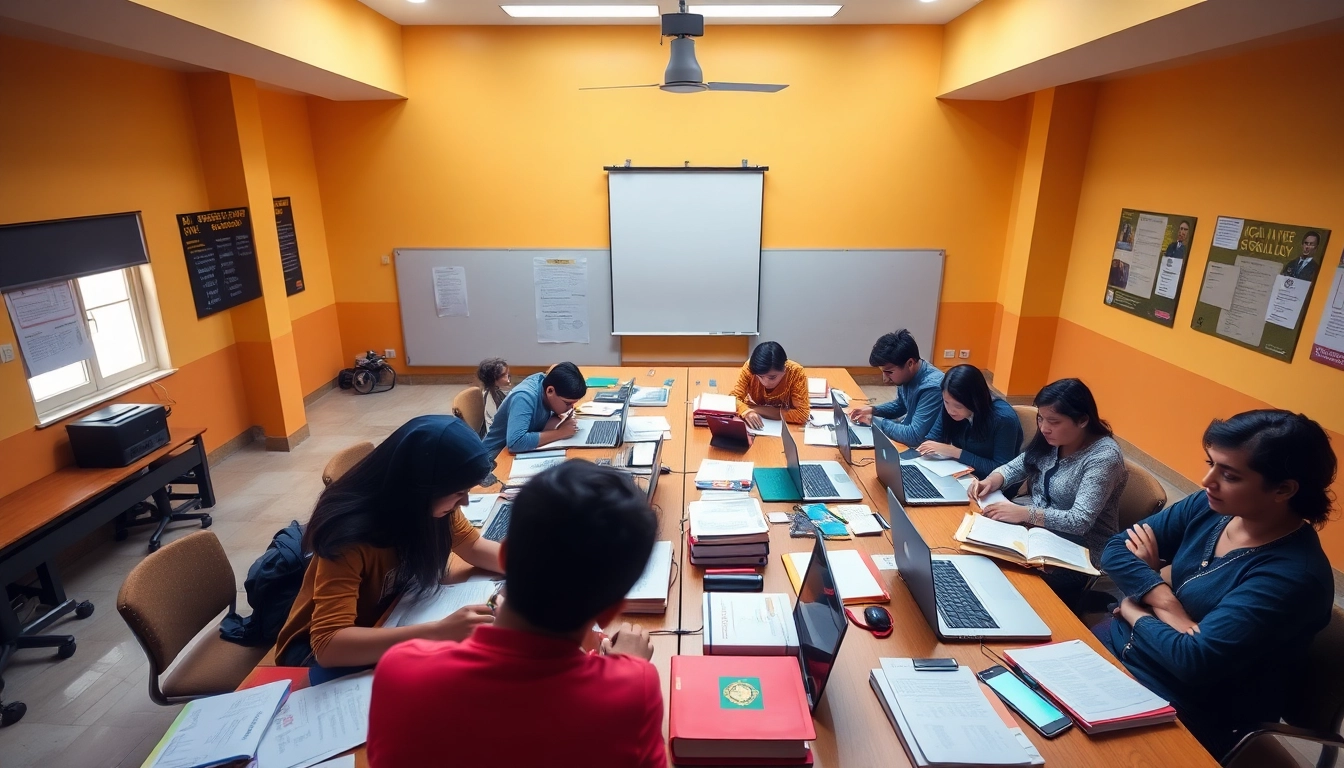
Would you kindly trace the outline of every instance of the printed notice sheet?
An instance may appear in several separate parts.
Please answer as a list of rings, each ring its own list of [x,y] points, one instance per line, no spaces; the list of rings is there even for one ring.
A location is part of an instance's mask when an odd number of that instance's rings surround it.
[[[534,257],[534,284],[538,343],[558,343],[567,342],[590,343],[589,321],[587,265],[586,256],[567,259]]]
[[[1121,214],[1111,258],[1104,301],[1109,306],[1169,327],[1173,324],[1185,268],[1190,256],[1190,248],[1197,220],[1193,217],[1124,208]]]
[[[293,692],[275,716],[265,734],[257,751],[257,765],[279,768],[305,768],[335,755],[363,744],[367,737],[373,676],[372,671],[342,678]]]
[[[66,281],[32,288],[16,290],[4,295],[30,378],[88,359],[93,355],[94,349],[80,317],[80,310],[75,300],[70,282]]]
[[[1336,368],[1344,369],[1344,255],[1342,255],[1334,272],[1328,298],[1312,349],[1311,359]]]
[[[469,316],[465,267],[459,266],[433,267],[432,273],[437,317],[447,317],[452,316],[465,317]]]
[[[1221,313],[1217,329],[1217,334],[1232,338],[1252,346],[1258,346],[1264,330],[1265,314],[1269,304],[1270,294],[1280,267],[1272,261],[1244,256],[1238,256],[1235,263],[1238,270],[1238,276],[1229,307]]]

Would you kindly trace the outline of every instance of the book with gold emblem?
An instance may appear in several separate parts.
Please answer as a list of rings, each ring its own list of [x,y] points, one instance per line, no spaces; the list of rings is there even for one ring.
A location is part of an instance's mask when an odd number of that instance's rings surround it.
[[[669,710],[669,742],[674,763],[681,765],[801,765],[813,763],[808,742],[816,737],[797,656],[700,656],[678,655],[671,658],[672,681]]]

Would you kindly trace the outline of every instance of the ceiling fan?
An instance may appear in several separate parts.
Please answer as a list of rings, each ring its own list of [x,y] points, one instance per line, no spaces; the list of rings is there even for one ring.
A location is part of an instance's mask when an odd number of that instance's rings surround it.
[[[704,82],[702,70],[696,59],[693,38],[704,35],[704,15],[687,13],[686,0],[679,0],[679,12],[661,15],[661,35],[672,38],[670,45],[671,51],[670,60],[665,72],[663,83],[638,85],[587,87],[579,90],[597,90],[657,87],[665,91],[676,93],[694,93],[705,91],[777,92],[787,88],[787,84],[771,84],[724,82]]]

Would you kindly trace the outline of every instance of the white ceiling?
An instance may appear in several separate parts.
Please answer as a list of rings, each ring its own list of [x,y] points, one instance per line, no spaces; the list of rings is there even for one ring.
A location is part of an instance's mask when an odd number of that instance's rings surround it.
[[[417,4],[404,0],[359,0],[365,5],[401,25],[643,25],[658,26],[658,19],[514,19],[499,9],[501,4],[565,5],[594,3],[617,4],[653,4],[648,0],[430,0]],[[839,25],[872,24],[944,24],[976,5],[981,0],[936,0],[926,3],[919,0],[763,0],[763,2],[805,4],[811,3],[842,4],[842,8],[834,17],[793,19],[707,19],[707,25],[738,24],[767,25],[782,24]],[[740,4],[751,0],[688,0],[688,4]],[[662,13],[676,12],[676,0],[654,0]]]

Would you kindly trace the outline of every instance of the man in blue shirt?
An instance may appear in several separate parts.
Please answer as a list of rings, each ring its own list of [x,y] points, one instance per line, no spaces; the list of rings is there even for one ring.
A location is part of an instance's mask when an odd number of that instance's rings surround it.
[[[527,377],[514,387],[500,405],[483,442],[493,460],[506,446],[513,453],[533,450],[553,442],[571,437],[577,433],[577,422],[573,412],[574,406],[587,392],[586,382],[579,368],[571,362],[561,362],[545,373],[537,373]]]
[[[1164,258],[1170,258],[1183,259],[1187,258],[1189,251],[1189,246],[1188,239],[1190,231],[1190,227],[1189,222],[1182,220],[1178,226],[1176,239],[1168,245],[1164,253]]]
[[[898,398],[880,405],[852,409],[850,415],[856,423],[873,425],[893,440],[913,448],[923,443],[941,415],[942,403],[941,387],[944,374],[931,364],[921,359],[917,344],[907,329],[902,329],[894,333],[885,334],[876,341],[870,354],[870,364],[881,369],[883,381],[898,386]]]

